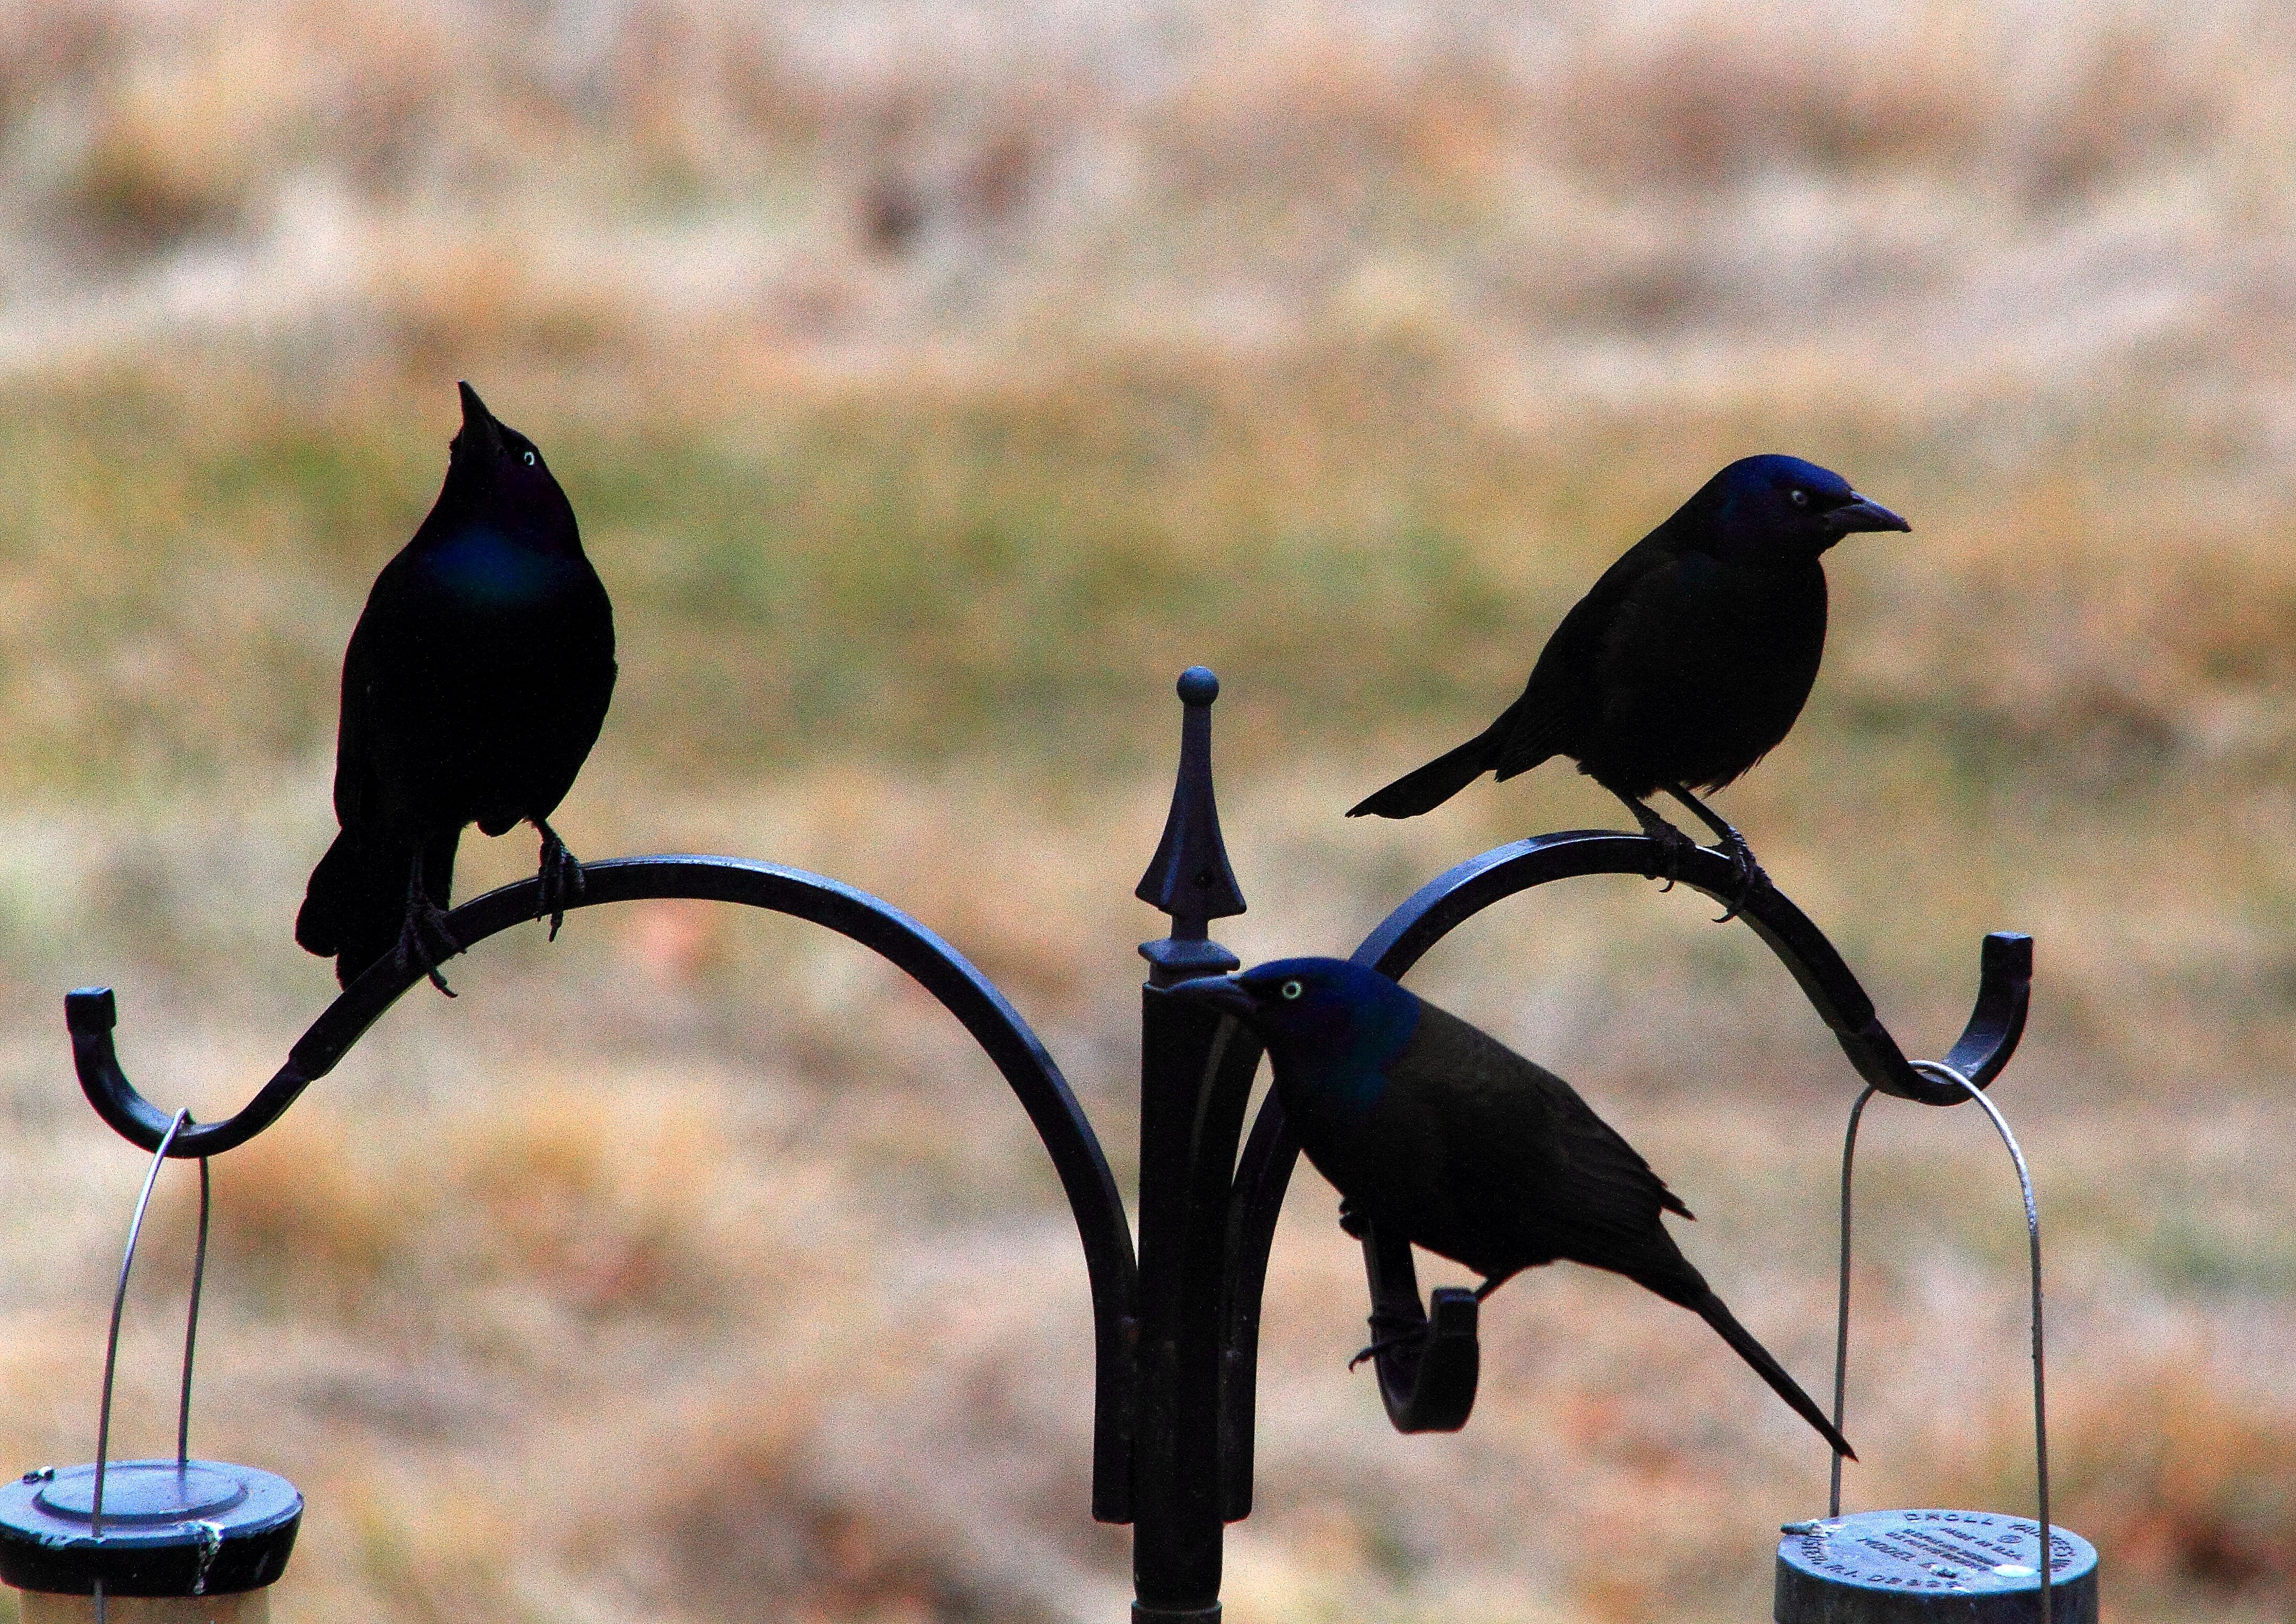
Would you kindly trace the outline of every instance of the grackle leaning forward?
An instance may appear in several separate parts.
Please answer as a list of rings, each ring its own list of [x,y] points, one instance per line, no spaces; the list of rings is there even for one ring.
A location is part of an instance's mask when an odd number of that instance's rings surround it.
[[[1174,985],[1172,995],[1217,1007],[1252,1025],[1264,1041],[1285,1116],[1308,1159],[1343,1195],[1344,1214],[1464,1264],[1483,1276],[1479,1300],[1520,1271],[1563,1259],[1612,1271],[1699,1315],[1838,1453],[1856,1458],[1849,1444],[1788,1373],[1737,1320],[1672,1240],[1661,1214],[1693,1215],[1636,1152],[1562,1079],[1372,969],[1336,958],[1294,958]]]
[[[335,958],[343,986],[389,954],[401,969],[416,962],[449,997],[438,961],[460,950],[442,924],[461,830],[473,821],[490,837],[530,821],[542,835],[540,908],[556,931],[567,904],[582,892],[582,870],[546,821],[568,791],[601,730],[617,674],[611,602],[582,549],[573,509],[530,440],[497,422],[467,383],[459,385],[463,415],[440,496],[413,538],[378,576],[345,654],[334,801],[341,832],[312,874],[294,934],[310,953]]]
[[[1646,803],[1664,789],[1716,833],[1737,871],[1740,896],[1726,920],[1765,879],[1741,834],[1696,797],[1732,783],[1786,736],[1811,691],[1823,653],[1828,606],[1821,556],[1847,534],[1911,529],[1902,518],[1863,497],[1837,474],[1792,456],[1760,455],[1732,463],[1610,567],[1550,636],[1522,693],[1487,730],[1359,802],[1348,816],[1414,816],[1438,806],[1488,770],[1503,781],[1563,754],[1628,806],[1644,833],[1662,845],[1669,877],[1690,841]]]

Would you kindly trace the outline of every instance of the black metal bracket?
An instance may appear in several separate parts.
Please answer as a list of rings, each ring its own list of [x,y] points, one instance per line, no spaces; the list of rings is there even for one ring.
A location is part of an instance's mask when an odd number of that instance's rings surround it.
[[[841,882],[781,865],[718,857],[641,857],[587,864],[578,908],[660,898],[734,903],[801,918],[839,932],[902,969],[948,1009],[996,1064],[1035,1125],[1061,1179],[1086,1253],[1095,1316],[1096,1384],[1092,1514],[1135,1525],[1136,1624],[1211,1624],[1219,1615],[1222,1525],[1250,1511],[1259,1331],[1269,1247],[1299,1150],[1271,1094],[1243,1138],[1243,1118],[1261,1054],[1256,1036],[1230,1019],[1167,997],[1171,982],[1235,967],[1235,957],[1208,936],[1210,921],[1244,910],[1220,835],[1211,781],[1210,709],[1219,689],[1210,671],[1193,667],[1178,683],[1184,710],[1180,767],[1163,840],[1136,893],[1171,916],[1169,934],[1144,946],[1139,1249],[1097,1137],[1049,1054],[1001,993],[955,948],[905,913]],[[1475,1295],[1442,1287],[1423,1308],[1409,1243],[1360,1225],[1381,1391],[1390,1422],[1402,1431],[1456,1430],[1472,1413],[1480,1369]],[[1576,831],[1502,846],[1449,870],[1400,906],[1358,947],[1354,957],[1399,979],[1448,931],[1516,891],[1587,874],[1653,874],[1664,851],[1642,835]],[[1741,917],[1775,952],[1871,1087],[1932,1105],[1969,1096],[1909,1063],[1838,953],[1792,902],[1767,886],[1746,901]],[[304,1032],[275,1074],[230,1119],[176,1128],[167,1156],[208,1159],[264,1132],[424,974],[384,959],[355,981]],[[98,987],[69,994],[66,1013],[80,1086],[99,1115],[129,1142],[155,1152],[176,1120],[138,1093],[119,1064],[114,994]],[[1947,1063],[1980,1087],[1999,1074],[2023,1033],[2032,964],[2030,939],[2000,933],[1985,939],[1977,1004]],[[541,887],[531,879],[479,896],[445,918],[456,952],[538,916]],[[1677,879],[1718,900],[1731,899],[1737,877],[1726,857],[1702,848],[1679,859]]]
[[[1399,980],[1449,931],[1505,898],[1559,880],[1603,873],[1655,876],[1664,850],[1644,835],[1577,830],[1538,837],[1488,850],[1437,877],[1390,914],[1352,956]],[[1775,886],[1765,885],[1745,900],[1740,916],[1785,966],[1866,1082],[1877,1089],[1926,1104],[1947,1106],[1966,1102],[1968,1094],[1917,1070],[1881,1021],[1873,1001],[1817,926]],[[1477,1380],[1473,1320],[1438,1290],[1431,1343],[1398,1341],[1375,1354],[1382,1397],[1392,1424],[1401,1431],[1456,1430],[1472,1411]],[[1256,1339],[1265,1259],[1299,1149],[1272,1093],[1254,1124],[1237,1169],[1230,1337],[1236,1343]],[[2032,954],[2030,936],[1997,931],[1982,941],[1978,996],[1964,1030],[1946,1062],[1981,1087],[1999,1075],[2022,1037],[2029,1008]],[[1365,1225],[1363,1238],[1375,1341],[1382,1325],[1423,1322],[1407,1245],[1383,1243]],[[1721,851],[1702,847],[1684,856],[1676,867],[1679,882],[1726,904],[1736,901],[1736,872]],[[1236,1412],[1231,1400],[1228,1480],[1243,1487],[1230,1515],[1249,1510],[1250,1411]],[[1230,1360],[1247,1364],[1253,1355],[1231,1349]]]
[[[1095,1322],[1096,1401],[1093,1511],[1099,1520],[1121,1521],[1130,1518],[1133,1354],[1138,1278],[1129,1224],[1101,1145],[1066,1080],[1036,1035],[996,987],[955,948],[914,919],[873,896],[825,877],[779,865],[719,857],[656,856],[597,861],[584,865],[585,889],[569,910],[644,899],[676,898],[734,903],[801,918],[837,931],[898,965],[947,1008],[997,1066],[1046,1144],[1070,1207],[1086,1255]],[[286,1062],[243,1109],[226,1120],[184,1127],[168,1150],[171,1158],[214,1157],[243,1144],[275,1122],[309,1085],[325,1076],[401,995],[426,978],[420,965],[397,966],[388,956],[344,990],[293,1045]],[[66,1012],[79,1084],[96,1112],[122,1136],[148,1152],[157,1150],[173,1119],[139,1093],[121,1069],[115,1049],[116,1000],[111,988],[94,987],[67,995]],[[486,893],[453,910],[444,926],[460,951],[538,916],[539,881],[527,880]]]

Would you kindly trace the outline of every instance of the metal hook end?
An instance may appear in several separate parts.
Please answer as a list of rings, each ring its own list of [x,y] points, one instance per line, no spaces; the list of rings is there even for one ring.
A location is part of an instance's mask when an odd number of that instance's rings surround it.
[[[108,987],[91,987],[75,989],[68,993],[65,999],[68,1028],[73,1033],[91,1036],[113,1030],[117,1024],[117,1003],[113,989]]]
[[[1375,1365],[1382,1400],[1393,1427],[1401,1432],[1454,1431],[1464,1427],[1474,1405],[1480,1372],[1479,1301],[1472,1289],[1456,1286],[1437,1288],[1431,1295],[1431,1310],[1422,1308],[1408,1241],[1382,1238],[1369,1221],[1357,1214],[1343,1217],[1343,1222],[1361,1241],[1373,1303],[1370,1324],[1374,1340],[1368,1355]]]

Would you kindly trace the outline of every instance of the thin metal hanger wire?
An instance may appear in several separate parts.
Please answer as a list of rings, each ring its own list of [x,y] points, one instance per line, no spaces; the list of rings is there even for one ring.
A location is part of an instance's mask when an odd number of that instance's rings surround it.
[[[191,1287],[184,1341],[179,1407],[176,1459],[179,1474],[188,1469],[188,1431],[197,1331],[203,1291],[204,1266],[209,1234],[211,1206],[211,1181],[209,1158],[200,1157],[198,1163],[200,1180],[200,1203],[193,1277]]]
[[[127,1292],[143,1226],[159,1174],[173,1140],[191,1117],[187,1108],[178,1111],[160,1140],[143,1183],[134,1211],[112,1304],[102,1378],[91,1513],[91,1533],[99,1539],[102,1533],[102,1510],[107,1468],[109,1432],[113,1398],[117,1356]]]
[[[1960,1087],[1983,1108],[2009,1152],[2018,1178],[2028,1223],[2030,1270],[2030,1318],[2033,1373],[2041,1624],[2054,1624],[2054,1555],[2048,1481],[2044,1349],[2044,1304],[2040,1235],[2038,1204],[2028,1165],[2005,1116],[1982,1088],[1959,1070],[1942,1062],[1914,1061],[1911,1068],[1932,1080]],[[1861,1113],[1876,1090],[1869,1084],[1852,1107],[1845,1136],[1841,1178],[1841,1243],[1833,1423],[1840,1430],[1844,1414],[1850,1297],[1852,1169]],[[1841,1516],[1841,1456],[1833,1457],[1828,1517]]]
[[[1836,1353],[1832,1419],[1838,1434],[1842,1429],[1846,1399],[1846,1374],[1850,1307],[1852,1226],[1852,1170],[1857,1134],[1864,1110],[1877,1090],[1869,1083],[1857,1098],[1849,1115],[1844,1141],[1841,1182],[1840,1257]],[[1838,1518],[1841,1513],[1842,1456],[1837,1452],[1832,1452],[1828,1517]]]
[[[113,1300],[104,1359],[90,1518],[91,1534],[100,1539],[103,1530],[103,1505],[108,1469],[109,1436],[125,1300],[143,1227],[160,1171],[176,1136],[191,1120],[189,1109],[178,1110],[158,1144],[135,1206]],[[211,1222],[211,1176],[208,1158],[199,1158],[200,1206],[195,1257],[184,1339],[176,1441],[176,1467],[179,1477],[188,1467],[188,1433],[199,1312],[203,1292],[205,1259]],[[108,1604],[100,1579],[92,1587],[97,1624],[108,1619]]]

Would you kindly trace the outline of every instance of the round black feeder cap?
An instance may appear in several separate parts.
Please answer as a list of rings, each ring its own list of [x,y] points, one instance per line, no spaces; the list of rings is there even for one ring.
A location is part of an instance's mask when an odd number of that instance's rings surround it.
[[[105,1470],[102,1533],[94,1531],[94,1465],[35,1471],[0,1489],[0,1581],[22,1591],[88,1595],[99,1578],[110,1595],[180,1596],[237,1593],[268,1587],[283,1573],[299,1525],[303,1499],[289,1480],[257,1468],[203,1460],[179,1463],[172,1458],[110,1462]]]
[[[2036,1521],[1999,1513],[1934,1509],[1874,1511],[1786,1525],[1777,1554],[1774,1616],[1779,1624],[2034,1624],[2043,1616]],[[2098,1617],[2097,1558],[2091,1544],[2062,1527],[2051,1527],[2054,1624],[2095,1624]]]

